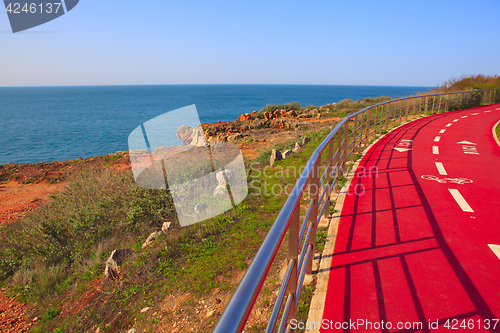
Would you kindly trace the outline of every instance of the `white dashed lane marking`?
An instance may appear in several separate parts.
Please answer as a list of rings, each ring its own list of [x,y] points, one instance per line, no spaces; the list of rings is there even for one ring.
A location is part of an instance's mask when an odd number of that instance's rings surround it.
[[[447,129],[442,129],[438,132],[441,134],[443,134],[446,130]]]
[[[488,110],[483,112],[488,113],[492,111],[490,110]]]
[[[435,164],[440,175],[447,175],[447,173],[443,165],[443,163],[439,162],[435,162]]]
[[[500,259],[500,245],[492,244],[488,244],[488,245],[490,248],[499,259]]]
[[[445,126],[448,127],[452,126],[452,123],[450,123]]]
[[[460,120],[458,119],[454,119],[453,122],[458,122]]]
[[[434,139],[434,142],[439,142],[441,138],[440,136],[436,136]]]
[[[466,115],[464,116],[460,117],[462,118],[467,118],[469,116]]]
[[[453,197],[457,203],[464,212],[474,212],[474,211],[467,202],[461,194],[457,189],[448,189],[450,193]]]
[[[498,110],[500,110],[500,108],[495,109]]]
[[[471,115],[478,115],[480,113],[474,113]]]
[[[439,147],[437,146],[433,146],[432,149],[433,154],[438,155],[439,153]]]

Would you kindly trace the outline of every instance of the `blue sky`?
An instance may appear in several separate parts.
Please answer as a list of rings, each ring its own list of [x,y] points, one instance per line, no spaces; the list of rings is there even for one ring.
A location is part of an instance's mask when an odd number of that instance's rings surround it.
[[[6,12],[0,10],[0,86],[36,85],[177,84],[220,83],[271,84],[405,85],[416,86],[435,86],[447,79],[465,74],[500,74],[500,2],[496,0],[464,1],[280,1],[191,1],[114,1],[82,0],[72,11],[53,21],[25,32],[12,34]]]

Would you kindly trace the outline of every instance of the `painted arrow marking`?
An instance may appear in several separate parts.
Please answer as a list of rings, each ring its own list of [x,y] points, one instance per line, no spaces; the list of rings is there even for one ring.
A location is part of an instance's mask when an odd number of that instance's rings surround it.
[[[410,140],[404,139],[400,141],[394,149],[398,151],[399,152],[403,152],[411,150],[412,140]]]
[[[457,142],[457,143],[462,145],[463,152],[466,154],[470,154],[479,155],[476,145],[477,144],[472,142],[466,141],[459,141],[461,142]]]

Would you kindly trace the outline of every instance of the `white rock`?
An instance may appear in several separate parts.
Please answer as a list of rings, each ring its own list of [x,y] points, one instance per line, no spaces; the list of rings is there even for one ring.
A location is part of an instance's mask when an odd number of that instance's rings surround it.
[[[142,246],[143,249],[153,244],[157,238],[163,234],[162,230],[157,232],[154,232],[150,234]]]
[[[290,148],[289,150],[284,151],[282,155],[283,159],[287,159],[289,157],[293,154],[293,152]]]
[[[133,250],[129,249],[117,249],[112,252],[110,256],[106,262],[105,272],[104,273],[106,277],[113,279],[118,278],[119,268],[123,263],[125,259],[133,254]]]
[[[195,205],[194,209],[196,213],[200,213],[204,211],[207,207],[208,206],[204,203],[199,203]]]
[[[162,231],[164,234],[168,234],[167,233],[171,225],[171,222],[164,222],[162,226]]]
[[[220,184],[215,189],[213,193],[213,197],[217,197],[222,196],[226,193],[227,193],[227,190],[226,185]]]
[[[298,142],[297,141],[293,150],[293,152],[297,152],[301,150],[303,147],[303,145]]]
[[[275,163],[275,162],[283,159],[281,152],[279,150],[273,149],[271,155],[270,160],[270,164],[272,167]]]

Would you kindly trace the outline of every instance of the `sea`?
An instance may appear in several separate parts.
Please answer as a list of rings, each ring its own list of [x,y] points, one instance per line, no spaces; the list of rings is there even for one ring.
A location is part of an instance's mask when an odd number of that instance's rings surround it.
[[[318,106],[336,102],[346,99],[359,100],[367,97],[388,96],[393,98],[402,97],[429,91],[432,87],[318,85],[142,85],[140,86],[79,86],[57,87],[0,87],[0,165],[8,163],[31,163],[59,161],[107,154],[128,149],[128,136],[137,127],[149,120],[170,111],[194,104],[197,109],[201,123],[236,120],[241,114],[261,109],[268,104],[281,104],[298,101],[303,107],[310,105]]]

